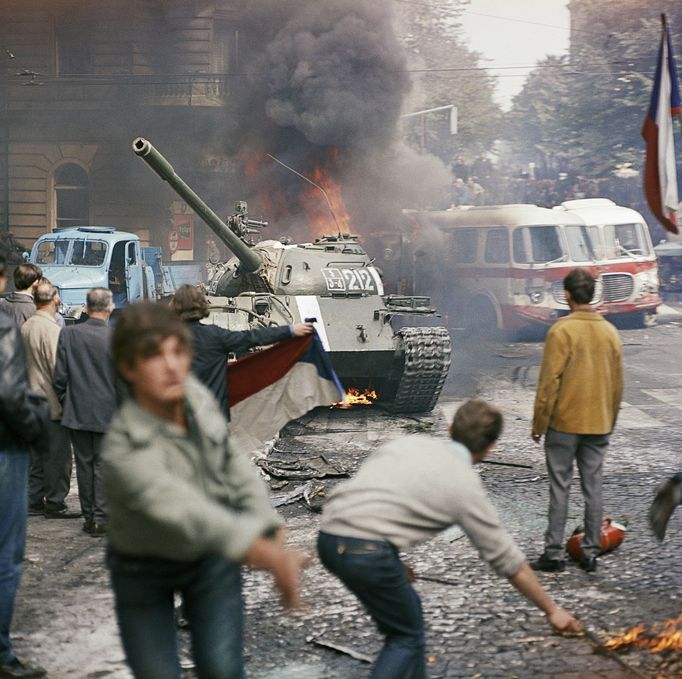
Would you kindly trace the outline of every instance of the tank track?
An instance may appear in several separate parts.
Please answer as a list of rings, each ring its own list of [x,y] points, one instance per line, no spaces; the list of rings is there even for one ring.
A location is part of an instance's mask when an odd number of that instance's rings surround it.
[[[447,329],[442,327],[404,327],[396,333],[401,339],[404,350],[404,367],[394,399],[387,407],[392,412],[430,412],[435,406],[445,381],[451,361],[451,341]]]

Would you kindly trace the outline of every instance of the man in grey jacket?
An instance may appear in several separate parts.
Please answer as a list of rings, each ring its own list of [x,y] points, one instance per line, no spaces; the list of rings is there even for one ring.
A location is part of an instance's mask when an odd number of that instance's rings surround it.
[[[15,292],[10,293],[5,299],[0,300],[0,308],[13,318],[20,329],[24,322],[35,313],[36,307],[33,298],[33,294],[36,286],[42,277],[42,269],[36,265],[31,263],[25,263],[16,267],[13,274],[13,279],[15,288]]]
[[[192,634],[192,650],[198,676],[216,679],[243,678],[240,564],[271,570],[285,606],[298,603],[299,573],[305,557],[284,547],[281,522],[271,506],[264,484],[243,452],[231,449],[226,421],[211,393],[191,375],[191,331],[164,305],[139,302],[124,309],[113,333],[113,355],[117,372],[130,388],[130,394],[114,417],[104,443],[103,461],[105,485],[109,504],[108,558],[120,631],[127,659],[136,679],[180,679],[173,601],[174,592],[180,591]]]
[[[110,348],[110,329],[107,324],[113,308],[111,291],[104,288],[92,288],[86,298],[87,322],[65,327],[59,337],[54,378],[55,391],[63,408],[62,425],[68,428],[74,453],[81,510],[84,518],[83,531],[95,537],[101,536],[106,532],[107,514],[101,475],[101,443],[116,406],[115,386]]]
[[[424,626],[420,599],[410,583],[397,552],[426,540],[455,523],[462,528],[481,555],[499,575],[507,577],[512,585],[543,611],[554,629],[578,632],[580,625],[569,613],[557,606],[541,586],[523,554],[503,528],[472,465],[482,460],[493,449],[502,430],[502,414],[483,400],[471,400],[462,405],[456,413],[450,428],[451,441],[442,441],[422,435],[409,436],[383,445],[366,460],[354,478],[337,486],[331,494],[324,509],[318,543],[321,562],[344,583],[362,602],[386,639],[372,675],[378,679],[421,679],[426,676]]]
[[[53,386],[53,381],[60,328],[55,318],[60,299],[55,287],[44,279],[37,284],[34,293],[36,312],[22,325],[21,332],[26,352],[28,377],[32,388],[47,399],[50,407],[49,442],[44,446],[33,446],[31,452],[31,465],[29,481],[29,514],[43,514],[47,518],[79,518],[81,513],[68,510],[65,499],[69,492],[72,467],[71,445],[68,433],[60,422],[62,410]]]

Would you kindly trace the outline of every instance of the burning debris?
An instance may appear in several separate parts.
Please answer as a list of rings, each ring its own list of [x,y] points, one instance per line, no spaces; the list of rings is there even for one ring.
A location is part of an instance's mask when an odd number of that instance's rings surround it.
[[[343,400],[332,404],[331,408],[342,409],[350,409],[356,406],[373,406],[378,399],[378,394],[375,390],[366,388],[362,390],[352,387],[347,389],[346,395]]]
[[[654,654],[666,652],[674,652],[679,653],[682,649],[682,615],[675,618],[648,626],[644,624],[637,625],[618,636],[611,638],[604,643],[605,647],[614,650],[628,651],[634,649],[645,649]]]

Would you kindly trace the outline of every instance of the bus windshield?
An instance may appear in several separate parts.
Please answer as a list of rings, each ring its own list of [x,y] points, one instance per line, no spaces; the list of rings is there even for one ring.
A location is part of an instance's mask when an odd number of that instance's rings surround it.
[[[36,257],[36,263],[39,265],[62,265],[66,264],[66,258],[71,240],[65,239],[57,239],[55,240],[46,240],[41,242],[38,246]]]
[[[568,225],[564,227],[570,255],[572,260],[578,262],[595,261],[595,252],[586,226],[582,225]]]
[[[104,241],[95,240],[58,238],[43,241],[38,245],[35,262],[39,265],[48,265],[52,266],[59,265],[101,266],[106,259],[107,245]]]
[[[636,256],[647,256],[651,254],[648,242],[644,230],[644,225],[640,223],[627,223],[625,224],[608,224],[603,227],[603,235],[605,254],[607,258],[611,259],[624,258]]]
[[[566,259],[568,254],[564,252],[559,234],[559,227],[552,225],[545,226],[533,226],[516,228],[513,234],[513,240],[514,260],[519,263],[549,263]]]

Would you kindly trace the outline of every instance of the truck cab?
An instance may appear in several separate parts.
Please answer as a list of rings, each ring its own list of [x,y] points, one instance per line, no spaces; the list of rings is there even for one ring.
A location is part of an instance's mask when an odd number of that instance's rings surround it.
[[[157,297],[153,271],[146,264],[143,258],[139,237],[135,234],[117,230],[112,227],[85,226],[58,230],[40,237],[33,246],[29,260],[41,267],[45,276],[59,289],[62,302],[62,313],[69,319],[76,320],[80,315],[85,305],[87,291],[94,287],[110,288],[115,306],[121,308],[138,300]]]

